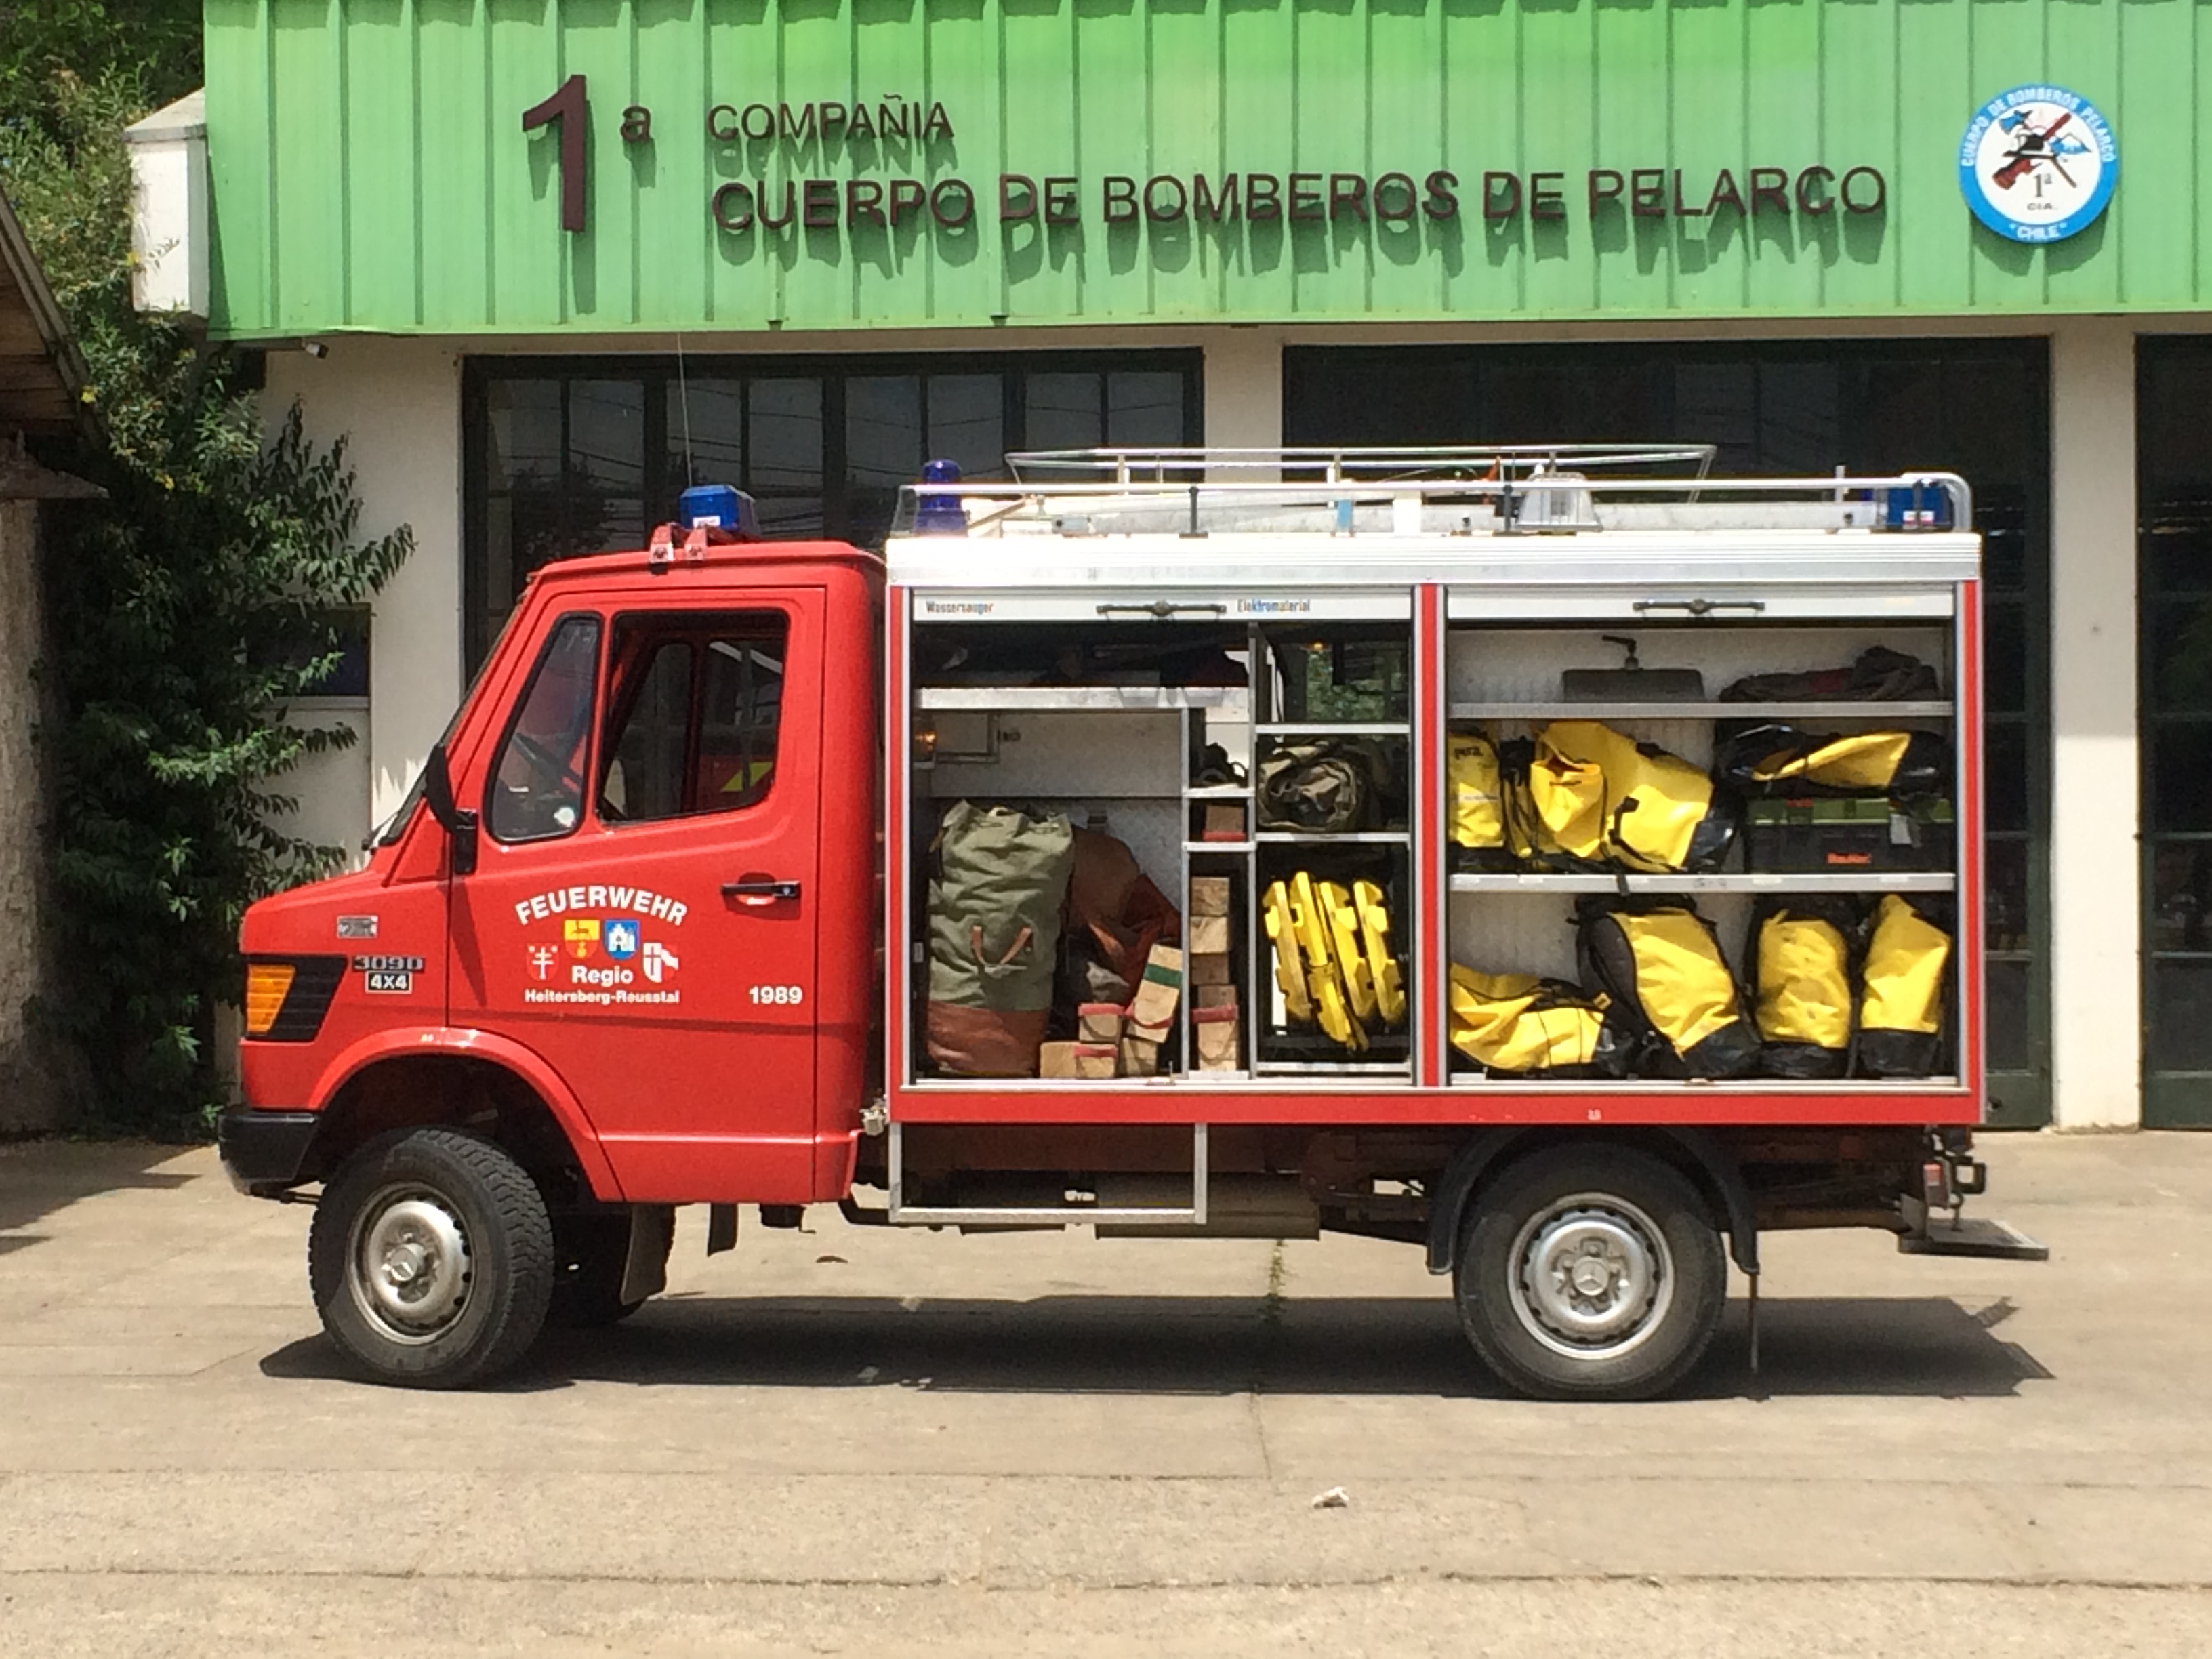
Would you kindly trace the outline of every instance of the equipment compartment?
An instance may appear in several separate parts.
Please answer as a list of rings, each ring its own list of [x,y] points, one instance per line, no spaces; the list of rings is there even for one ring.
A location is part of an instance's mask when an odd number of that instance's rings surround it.
[[[1626,638],[1620,624],[1458,623],[1448,634],[1444,811],[1447,966],[1460,972],[1445,1018],[1455,1082],[1589,1087],[1592,1075],[1632,1079],[1673,1075],[1667,1056],[1636,1061],[1608,1039],[1602,1065],[1547,1075],[1531,1057],[1595,1057],[1592,1042],[1562,1037],[1602,990],[1577,946],[1577,906],[1692,907],[1720,945],[1742,1019],[1757,1030],[1759,922],[1774,906],[1826,907],[1863,953],[1884,894],[1952,917],[1965,849],[1954,782],[1972,776],[1956,718],[1954,622],[1766,623],[1753,613],[1639,625]],[[1911,744],[1924,787],[1931,753],[1948,757],[1951,793],[1892,799],[1875,787],[1878,768],[1837,766],[1817,784],[1731,780],[1715,765],[1723,739],[1747,731],[1755,753],[1768,726],[1838,738],[1834,751],[1904,753],[1903,733],[1937,733]],[[1931,1055],[1923,1082],[1954,1085],[1965,994],[1954,938],[1943,975],[1942,1033],[1914,1051]],[[1771,1082],[1796,1077],[1783,1058],[1743,1071],[1740,1054],[1706,1080]],[[1668,696],[1638,696],[1639,673],[1666,672]],[[1521,1018],[1536,1020],[1545,1041],[1504,1042]],[[1845,1087],[1859,1086],[1870,1072],[1855,1048]],[[1470,1054],[1510,1056],[1514,1071],[1495,1070]],[[1850,733],[1898,732],[1887,743],[1844,741]],[[1585,697],[1594,684],[1620,693],[1611,702]],[[1678,695],[1690,684],[1705,688],[1698,702]],[[1770,700],[1740,700],[1746,683]],[[1850,696],[1869,687],[1905,696]]]
[[[911,702],[910,934],[917,983],[909,1004],[914,1076],[944,1083],[1003,1084],[1005,1078],[956,1072],[933,1060],[928,1038],[933,843],[945,811],[957,802],[999,805],[1121,840],[1175,912],[1159,940],[1176,958],[1158,965],[1152,1012],[1165,998],[1158,976],[1176,976],[1171,1027],[1164,1032],[1128,1012],[1112,1030],[1104,987],[1063,959],[1038,1060],[1042,1079],[1054,1083],[1155,1075],[1236,1078],[1354,1073],[1409,1082],[1418,988],[1413,937],[1413,744],[1411,630],[1400,598],[1385,600],[1394,620],[1223,623],[1194,605],[1192,620],[1147,620],[1144,604],[1099,602],[1111,623],[916,623]],[[1267,927],[1267,897],[1277,884],[1314,906],[1301,971],[1324,1006],[1291,1007]],[[1085,933],[1071,924],[1060,949],[1080,953]]]

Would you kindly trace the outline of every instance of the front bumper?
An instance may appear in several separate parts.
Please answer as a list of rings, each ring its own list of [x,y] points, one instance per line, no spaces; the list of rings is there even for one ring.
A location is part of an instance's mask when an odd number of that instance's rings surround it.
[[[227,1175],[239,1191],[258,1196],[269,1196],[297,1184],[320,1120],[319,1113],[302,1111],[234,1109],[222,1113],[218,1124],[218,1150]]]

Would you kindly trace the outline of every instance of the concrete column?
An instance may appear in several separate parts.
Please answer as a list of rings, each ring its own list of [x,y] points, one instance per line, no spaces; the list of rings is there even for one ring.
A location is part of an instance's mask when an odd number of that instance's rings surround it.
[[[362,532],[374,535],[404,522],[414,530],[416,550],[376,600],[372,621],[367,755],[357,747],[336,761],[368,766],[368,820],[354,838],[395,810],[459,700],[462,683],[462,447],[459,357],[448,344],[434,341],[340,337],[320,359],[294,352],[271,354],[264,407],[275,420],[295,396],[301,402],[308,433],[322,442],[345,434],[362,505]]]
[[[1282,342],[1279,331],[1263,328],[1226,328],[1208,333],[1204,348],[1205,444],[1216,447],[1278,447],[1282,442]]]
[[[2055,749],[2051,817],[2053,1121],[2061,1129],[2136,1126],[2141,1121],[2141,921],[2136,647],[2136,441],[2134,332],[2124,319],[2086,319],[2057,324],[2051,337],[2051,722]]]

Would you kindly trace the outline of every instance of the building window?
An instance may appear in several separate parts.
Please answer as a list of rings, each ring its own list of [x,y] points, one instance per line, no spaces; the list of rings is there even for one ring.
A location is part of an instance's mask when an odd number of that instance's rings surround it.
[[[2212,339],[2144,338],[2138,343],[2138,638],[2144,906],[2144,1121],[2146,1127],[2212,1127],[2212,443],[2202,416],[2212,391]]]
[[[1465,442],[1716,442],[1720,472],[1820,477],[1841,465],[1858,473],[1888,473],[1911,467],[1955,470],[1972,484],[1984,543],[1988,1048],[1993,1123],[2027,1126],[2048,1121],[2049,468],[2047,349],[2043,340],[1869,342],[1678,343],[1568,347],[1303,348],[1285,352],[1285,442],[1292,444],[1400,445]],[[2212,696],[2206,699],[2205,755],[2212,757]],[[2212,558],[2206,559],[2202,589],[2212,602]],[[2177,410],[2203,408],[2203,397],[2171,403]]]
[[[780,358],[688,356],[685,360],[472,358],[466,366],[465,647],[470,668],[481,660],[532,572],[553,559],[642,544],[652,526],[668,518],[687,483],[730,483],[754,495],[766,534],[878,544],[890,526],[899,486],[914,481],[927,459],[952,459],[969,477],[1000,477],[1006,452],[1114,445],[1170,447],[1200,441],[1200,354],[1190,351]]]

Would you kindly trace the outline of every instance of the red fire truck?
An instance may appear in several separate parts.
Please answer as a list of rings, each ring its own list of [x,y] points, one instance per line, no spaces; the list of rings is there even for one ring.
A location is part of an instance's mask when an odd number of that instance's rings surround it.
[[[247,1194],[313,1200],[309,1279],[329,1335],[370,1376],[417,1386],[464,1386],[514,1363],[547,1322],[611,1323],[662,1287],[676,1205],[708,1205],[708,1249],[729,1249],[743,1204],[775,1228],[832,1204],[854,1224],[1288,1238],[1338,1231],[1407,1241],[1449,1276],[1474,1349],[1509,1384],[1549,1397],[1634,1398],[1672,1387],[1708,1346],[1735,1262],[1756,1297],[1762,1231],[1869,1227],[1916,1252],[2040,1256],[2041,1246],[1960,1208],[1984,1182],[1970,1138],[1984,1118],[1978,554],[1967,486],[1956,477],[1717,478],[1705,448],[1559,447],[1394,451],[1103,451],[1011,457],[1009,481],[964,483],[939,463],[905,494],[885,550],[758,538],[735,491],[698,489],[648,546],[541,570],[364,869],[265,899],[246,915],[243,1104],[220,1126],[225,1166]],[[1000,884],[1005,941],[959,908]]]

